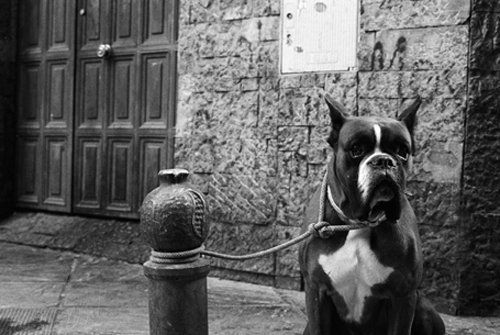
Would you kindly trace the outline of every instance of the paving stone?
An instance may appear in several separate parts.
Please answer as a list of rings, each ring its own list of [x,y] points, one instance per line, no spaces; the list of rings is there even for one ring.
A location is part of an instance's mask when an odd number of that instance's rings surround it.
[[[0,282],[34,282],[32,281],[41,282],[64,282],[69,277],[71,270],[71,265],[73,261],[71,258],[62,257],[62,258],[51,260],[50,261],[44,260],[37,264],[30,263],[10,264],[0,264]]]
[[[216,310],[209,310],[209,315],[210,333],[219,335],[248,334],[253,334],[257,335],[264,334],[302,334],[306,324],[305,317],[294,312],[288,307],[274,307],[248,306],[235,309],[228,307],[222,307]]]
[[[17,281],[13,282],[2,282],[0,286],[0,308],[30,308],[53,307],[57,306],[59,302],[59,298],[65,284],[65,282],[36,282]]]
[[[63,294],[61,304],[65,307],[122,307],[126,308],[147,306],[148,300],[147,285],[143,282],[81,282],[83,281],[76,282],[70,281],[66,286]]]
[[[248,306],[252,305],[265,307],[274,306],[286,306],[280,295],[272,287],[264,287],[248,283],[236,282],[227,280],[223,280],[215,278],[209,278],[207,282],[209,307],[218,308],[224,306],[229,307],[234,306],[236,310],[240,307]]]
[[[69,308],[65,309],[59,313],[56,319],[56,324],[54,328],[54,333],[62,335],[72,334],[77,335],[108,335],[112,334],[131,335],[149,334],[148,315],[148,307],[134,308],[81,308]]]
[[[142,265],[135,264],[131,264],[103,258],[89,257],[77,259],[71,275],[71,282],[89,282],[93,283],[112,282],[145,282],[146,278],[143,273],[143,269]]]

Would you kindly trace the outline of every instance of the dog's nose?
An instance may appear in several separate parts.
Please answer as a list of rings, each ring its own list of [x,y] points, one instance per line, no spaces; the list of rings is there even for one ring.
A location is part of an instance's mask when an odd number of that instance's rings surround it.
[[[395,168],[396,164],[395,160],[391,157],[387,155],[380,155],[372,158],[367,164],[374,168],[381,169],[388,169]]]

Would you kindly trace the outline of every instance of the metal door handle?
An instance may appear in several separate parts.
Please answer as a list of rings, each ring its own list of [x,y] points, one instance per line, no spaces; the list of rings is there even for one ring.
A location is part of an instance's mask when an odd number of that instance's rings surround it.
[[[112,47],[108,44],[100,44],[97,50],[97,56],[100,58],[108,58],[111,54]]]

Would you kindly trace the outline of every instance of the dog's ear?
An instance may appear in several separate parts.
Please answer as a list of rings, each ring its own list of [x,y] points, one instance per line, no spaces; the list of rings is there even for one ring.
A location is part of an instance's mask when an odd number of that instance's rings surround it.
[[[329,108],[332,128],[330,135],[327,141],[333,148],[337,142],[340,130],[342,126],[345,122],[347,117],[344,106],[339,103],[335,101],[327,94],[325,96],[325,101]]]
[[[422,100],[420,96],[417,96],[411,105],[404,110],[398,117],[398,120],[402,122],[406,127],[411,135],[412,147],[412,154],[415,150],[414,135],[414,130],[417,123],[417,118],[416,114],[421,104]]]
[[[422,100],[420,96],[417,96],[412,104],[408,107],[399,115],[398,120],[404,123],[407,128],[412,136],[413,136],[415,125],[416,127],[417,120],[416,113],[418,110],[421,104]]]

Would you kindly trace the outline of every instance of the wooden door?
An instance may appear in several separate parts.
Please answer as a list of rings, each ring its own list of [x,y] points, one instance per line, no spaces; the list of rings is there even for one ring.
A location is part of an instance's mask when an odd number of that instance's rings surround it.
[[[19,64],[17,134],[17,200],[20,207],[34,208],[68,212],[71,208],[72,133],[74,69],[74,15],[75,2],[66,0],[28,0],[20,2],[19,15]]]
[[[18,104],[18,207],[132,218],[137,216],[137,212],[144,196],[157,185],[157,171],[172,164],[173,132],[175,104],[176,66],[176,51],[178,0],[25,0],[20,3],[20,28]],[[111,47],[110,55],[102,58],[97,55],[98,46],[107,44]]]
[[[167,145],[172,139],[167,132],[173,125],[173,112],[175,107],[176,61],[175,55],[177,2],[170,0],[116,0],[112,1],[79,0],[77,24],[78,37],[76,56],[76,79],[75,136],[74,211],[78,213],[98,214],[119,217],[135,217],[144,196],[157,185],[157,171],[167,166],[167,158],[172,156]],[[109,45],[112,49],[108,56],[101,58],[96,54],[101,45]]]

